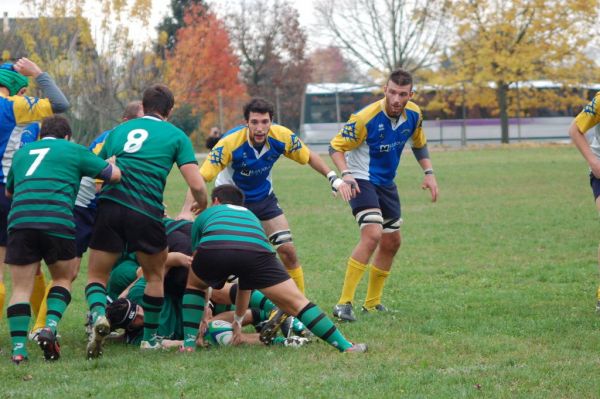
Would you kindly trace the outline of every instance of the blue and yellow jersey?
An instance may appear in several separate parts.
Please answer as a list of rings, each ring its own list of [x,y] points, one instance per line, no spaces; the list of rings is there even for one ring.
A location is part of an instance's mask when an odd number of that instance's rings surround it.
[[[6,183],[6,178],[11,165],[15,151],[21,147],[21,138],[25,130],[30,126],[32,122],[40,121],[46,117],[53,115],[51,104],[49,100],[25,96],[11,96],[7,97],[0,95],[0,152],[2,167],[0,174],[3,183]]]
[[[96,209],[97,205],[97,200],[96,183],[102,183],[102,180],[100,180],[88,177],[83,177],[81,181],[75,204],[80,207]],[[92,152],[97,155],[102,148],[107,137],[112,130],[113,129],[109,129],[100,134],[99,136],[94,139],[88,148]]]
[[[330,144],[334,150],[346,153],[346,159],[349,169],[356,178],[368,180],[377,185],[389,185],[393,183],[404,146],[410,140],[413,148],[423,148],[426,144],[426,138],[422,130],[422,113],[415,103],[408,101],[404,112],[397,122],[393,122],[385,113],[385,98],[369,105],[352,115],[340,131],[332,140]]]
[[[271,125],[265,144],[259,152],[252,145],[248,137],[248,127],[242,126],[233,129],[217,142],[200,168],[200,172],[205,181],[211,181],[217,176],[215,185],[234,184],[244,192],[247,203],[251,203],[261,201],[273,191],[271,177],[271,171],[275,162],[282,155],[301,164],[309,163],[310,152],[307,146],[291,130],[279,125]]]
[[[590,103],[589,102],[576,117],[574,121],[580,132],[584,134],[593,127],[600,124],[600,92],[598,92]],[[600,128],[597,128],[590,143],[590,147],[595,155],[600,159]]]

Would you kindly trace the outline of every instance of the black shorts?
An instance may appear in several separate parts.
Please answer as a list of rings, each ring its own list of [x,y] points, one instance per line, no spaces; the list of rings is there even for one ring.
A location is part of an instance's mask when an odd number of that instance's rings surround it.
[[[96,219],[89,247],[93,249],[115,253],[122,253],[126,247],[128,252],[140,251],[150,255],[158,253],[167,248],[167,242],[164,224],[138,212],[110,200],[104,200],[99,203]]]
[[[594,197],[594,199],[597,199],[600,195],[600,179],[596,178],[591,172],[590,174],[590,185],[592,189]]]
[[[89,208],[75,205],[73,212],[76,228],[76,241],[77,257],[81,258],[88,248],[92,235],[96,214],[96,208]]]
[[[12,229],[8,235],[5,263],[12,265],[27,265],[44,260],[48,266],[60,261],[70,260],[76,257],[76,249],[75,240],[50,235],[42,230],[28,229]]]
[[[350,205],[354,216],[359,212],[366,209],[377,208],[381,210],[382,216],[385,220],[397,219],[401,217],[401,206],[397,188],[395,184],[388,186],[377,186],[367,180],[360,179],[356,179],[361,192],[354,198],[350,200]]]
[[[252,212],[259,220],[263,221],[272,219],[284,213],[279,205],[278,200],[274,193],[271,193],[264,199],[260,201],[251,203],[245,203],[244,206]]]
[[[178,252],[183,253],[189,256],[193,255],[192,254],[191,241],[191,230],[192,224],[185,224],[178,229],[173,231],[167,235],[167,241],[169,249],[169,252]]]
[[[289,279],[289,274],[274,253],[250,251],[239,249],[205,249],[198,247],[192,263],[192,270],[197,276],[210,286],[216,289],[222,288],[230,275],[236,275],[239,280],[239,288],[245,290],[266,288],[273,286]]]
[[[0,246],[7,246],[7,230],[8,224],[7,222],[8,214],[10,210],[12,201],[6,197],[5,192],[6,185],[2,183],[0,185]]]

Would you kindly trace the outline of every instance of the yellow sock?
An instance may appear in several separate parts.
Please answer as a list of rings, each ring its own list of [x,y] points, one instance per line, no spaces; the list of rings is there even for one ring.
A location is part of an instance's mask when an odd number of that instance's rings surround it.
[[[298,287],[300,291],[304,294],[305,291],[304,278],[303,270],[301,266],[298,267],[293,269],[287,269],[288,273],[290,276],[294,281]]]
[[[383,291],[385,281],[389,275],[391,271],[385,271],[378,268],[374,265],[371,265],[368,284],[367,293],[365,300],[364,307],[370,309],[381,303],[381,298]]]
[[[35,323],[31,331],[35,331],[38,329],[44,328],[46,326],[47,306],[47,299],[49,292],[52,287],[52,279],[46,287],[43,299],[40,305],[39,310],[37,314]]]
[[[367,265],[359,262],[351,257],[350,257],[347,264],[347,268],[346,272],[341,296],[337,304],[343,304],[349,302],[353,302],[356,289],[367,267]]]
[[[597,297],[596,297],[599,302],[600,300],[600,285],[597,290]]]
[[[33,290],[30,299],[31,309],[34,315],[38,315],[41,304],[44,300],[44,296],[46,291],[46,287],[44,273],[40,272],[41,273],[35,276]]]
[[[2,319],[2,315],[4,315],[4,303],[5,301],[6,291],[4,283],[1,280],[0,282],[0,320]]]

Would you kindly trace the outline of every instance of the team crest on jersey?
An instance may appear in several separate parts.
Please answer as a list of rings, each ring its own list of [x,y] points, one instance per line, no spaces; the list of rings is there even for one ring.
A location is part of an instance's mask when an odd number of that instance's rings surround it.
[[[583,112],[588,114],[595,115],[596,113],[596,96],[591,102],[584,107]]]
[[[354,142],[358,141],[358,138],[356,134],[356,122],[351,122],[353,123],[349,123],[345,124],[340,135],[348,141],[354,141]]]
[[[291,140],[291,144],[290,153],[292,153],[301,149],[302,148],[302,144],[299,138],[294,134],[292,134],[290,138]]]
[[[214,147],[211,151],[209,155],[209,159],[211,164],[213,164],[218,165],[222,163],[223,154],[223,146],[219,146],[221,147]]]
[[[29,106],[29,109],[32,110],[34,106],[38,103],[39,99],[37,97],[33,97],[23,96],[27,102]]]

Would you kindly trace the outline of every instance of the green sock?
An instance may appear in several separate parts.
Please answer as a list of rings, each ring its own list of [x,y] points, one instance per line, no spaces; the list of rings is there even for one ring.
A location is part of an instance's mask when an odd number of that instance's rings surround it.
[[[143,294],[142,307],[144,311],[144,320],[143,341],[147,341],[153,346],[156,342],[156,336],[159,325],[160,315],[162,309],[162,305],[164,301],[164,297],[156,297],[145,294]]]
[[[12,345],[12,356],[21,355],[27,358],[26,342],[28,329],[31,317],[31,307],[29,303],[17,303],[7,308],[7,316],[11,339]]]
[[[200,322],[203,316],[205,303],[204,294],[202,291],[193,289],[185,289],[182,303],[184,342],[184,347],[196,348],[196,339],[198,332]]]
[[[91,283],[86,286],[85,291],[86,299],[88,303],[90,311],[92,315],[92,320],[94,323],[99,316],[105,316],[106,312],[106,306],[107,302],[106,295],[106,287],[100,283]]]
[[[257,290],[253,290],[250,297],[249,306],[251,308],[257,308],[265,311],[269,314],[276,306],[265,296],[261,292]]]
[[[47,301],[47,305],[46,326],[50,328],[55,334],[56,332],[58,323],[61,319],[65,311],[71,300],[71,294],[66,288],[59,286],[54,286],[49,290]]]
[[[314,334],[342,352],[351,347],[352,343],[348,341],[329,318],[323,313],[321,309],[311,302],[308,303],[299,313],[296,317]]]

